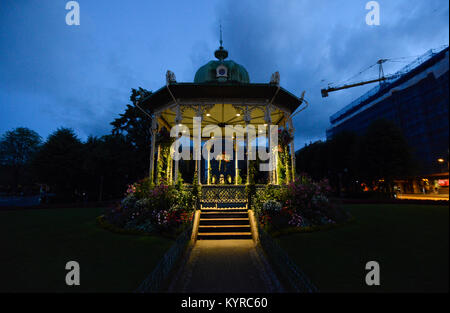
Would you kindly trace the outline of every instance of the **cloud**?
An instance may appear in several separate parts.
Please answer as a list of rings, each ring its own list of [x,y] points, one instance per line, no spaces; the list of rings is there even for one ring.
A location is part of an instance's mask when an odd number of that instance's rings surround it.
[[[342,82],[355,75],[362,69],[374,63],[380,58],[402,57],[423,54],[426,50],[448,43],[448,3],[443,1],[380,1],[381,26],[369,26],[365,24],[365,1],[279,1],[261,0],[259,1],[223,2],[217,9],[218,19],[222,20],[226,47],[230,53],[230,57],[248,69],[252,82],[268,82],[271,72],[280,71],[282,86],[299,96],[304,89],[310,104],[309,108],[295,117],[296,143],[298,148],[308,141],[325,138],[325,130],[329,125],[329,116],[359,96],[373,86],[355,88],[333,94],[328,98],[321,98],[320,89],[332,82]],[[377,67],[353,79],[361,80],[377,77]],[[388,71],[395,71],[405,64],[395,63],[386,66]]]
[[[365,24],[365,1],[307,1],[303,0],[211,1],[151,3],[147,1],[133,1],[133,5],[118,1],[80,1],[81,13],[81,24],[78,28],[65,25],[65,1],[47,1],[41,2],[9,1],[0,5],[0,99],[1,111],[10,115],[0,115],[0,133],[12,125],[38,125],[36,120],[41,120],[41,129],[35,129],[45,137],[52,125],[54,129],[60,126],[73,127],[81,137],[106,134],[110,129],[109,122],[121,112],[129,101],[130,88],[141,87],[154,91],[164,85],[164,74],[169,68],[176,73],[178,81],[193,81],[195,70],[211,59],[218,44],[218,25],[220,20],[223,26],[224,46],[228,49],[230,58],[246,67],[252,82],[268,82],[273,71],[280,71],[282,86],[299,96],[304,89],[311,106],[295,117],[297,148],[309,141],[324,138],[329,116],[371,87],[361,87],[335,93],[324,99],[320,97],[320,91],[327,83],[344,81],[380,58],[417,55],[442,44],[448,44],[448,3],[444,1],[379,1],[381,8],[381,27],[370,27]],[[376,76],[376,70],[354,78],[364,80]],[[386,72],[394,71],[404,64],[386,64]]]
[[[3,19],[2,27],[1,50],[5,52],[2,57],[1,66],[4,73],[0,78],[0,88],[5,91],[34,97],[42,115],[35,118],[54,122],[54,129],[60,126],[73,127],[83,138],[90,134],[104,134],[110,130],[107,117],[111,118],[111,111],[120,112],[117,105],[126,103],[128,99],[129,85],[137,81],[132,69],[122,63],[120,54],[115,50],[105,51],[89,25],[93,23],[87,14],[83,15],[82,26],[73,29],[64,24],[64,6],[55,5],[55,3],[46,2],[44,3],[19,3],[16,7],[4,8],[0,15]],[[15,106],[17,99],[1,105]],[[22,17],[19,23],[14,22],[18,15]]]
[[[175,70],[180,81],[193,80],[194,67],[190,61],[192,48],[200,42],[212,42],[207,36],[211,28],[213,1],[204,1],[193,4],[181,1],[177,3],[150,2],[146,0],[137,0],[132,3],[106,0],[86,1],[80,0],[81,26],[69,26],[65,25],[65,1],[50,1],[39,2],[9,1],[0,5],[0,50],[2,54],[0,61],[0,96],[1,112],[6,114],[0,115],[0,134],[16,124],[32,126],[46,138],[51,124],[53,130],[62,125],[73,128],[83,139],[90,134],[101,135],[110,132],[110,122],[122,112],[129,101],[130,89],[140,87],[155,91],[164,85],[165,73],[167,69]],[[36,113],[33,121],[28,113],[32,107]],[[24,110],[13,110],[19,106]],[[7,96],[12,94],[20,96],[16,97]],[[36,120],[42,121],[40,127]]]

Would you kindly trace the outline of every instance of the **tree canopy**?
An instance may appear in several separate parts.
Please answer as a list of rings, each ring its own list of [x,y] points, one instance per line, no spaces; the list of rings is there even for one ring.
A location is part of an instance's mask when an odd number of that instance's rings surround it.
[[[22,127],[18,127],[18,128],[8,131],[1,137],[0,142],[0,162],[5,165],[16,166],[22,166],[26,164],[30,159],[37,149],[41,142],[41,137],[34,131],[27,128]]]
[[[146,152],[148,151],[150,145],[151,135],[151,127],[152,123],[149,111],[148,115],[143,112],[137,107],[139,100],[151,94],[152,93],[139,87],[138,90],[132,88],[130,99],[133,105],[127,104],[124,113],[119,114],[120,117],[115,119],[111,124],[113,127],[112,134],[123,134],[132,144],[136,146],[139,151]]]
[[[359,170],[360,174],[366,181],[373,181],[384,180],[391,185],[394,178],[412,174],[413,164],[411,150],[404,136],[399,128],[393,123],[384,119],[379,119],[370,124],[366,132],[363,136],[359,148],[359,152],[360,166]]]
[[[18,184],[22,184],[26,181],[24,175],[32,157],[33,157],[41,143],[41,137],[34,131],[23,127],[19,127],[7,132],[0,138],[0,164],[3,169],[2,182],[10,185],[16,188]]]
[[[325,142],[319,141],[308,145],[296,152],[297,172],[304,172],[316,179],[328,178],[338,194],[342,188],[351,192],[355,192],[361,188],[361,183],[373,188],[382,186],[386,192],[390,192],[394,179],[414,174],[415,167],[411,151],[401,130],[391,121],[381,119],[372,122],[364,134],[359,135],[352,132],[342,132],[337,134],[331,139]]]
[[[66,196],[72,195],[74,189],[80,190],[83,184],[81,175],[83,168],[83,144],[80,139],[76,136],[73,130],[68,128],[60,128],[49,136],[47,140],[38,151],[33,162],[33,167],[40,182],[54,186],[58,192]]]
[[[144,113],[137,106],[140,100],[145,97],[151,95],[151,92],[140,87],[136,89],[131,90],[130,100],[133,105],[127,104],[124,113],[119,114],[119,117],[115,119],[111,124],[113,126],[112,133],[114,136],[119,134],[125,136],[126,140],[136,148],[137,155],[135,161],[140,167],[142,173],[146,172],[148,175],[149,163],[149,158],[151,147],[151,131],[152,121],[150,117],[150,112]]]

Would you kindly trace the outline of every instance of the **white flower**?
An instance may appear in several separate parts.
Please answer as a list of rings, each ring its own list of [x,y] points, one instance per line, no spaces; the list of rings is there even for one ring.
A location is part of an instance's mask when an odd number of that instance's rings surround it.
[[[280,212],[282,207],[280,203],[276,201],[272,200],[267,200],[263,205],[263,211],[277,213],[275,212]]]

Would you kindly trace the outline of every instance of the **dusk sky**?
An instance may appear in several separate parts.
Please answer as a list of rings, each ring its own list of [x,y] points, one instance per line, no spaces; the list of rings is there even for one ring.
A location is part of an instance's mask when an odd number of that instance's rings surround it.
[[[441,48],[449,42],[449,6],[447,0],[380,0],[380,26],[368,26],[365,21],[367,1],[293,1],[276,0],[240,1],[144,1],[80,0],[80,26],[68,26],[65,22],[65,0],[43,1],[2,0],[0,4],[0,133],[21,126],[35,130],[44,138],[61,126],[73,128],[83,141],[89,135],[100,136],[111,132],[110,122],[122,112],[129,101],[130,89],[140,87],[155,91],[165,84],[166,70],[174,71],[178,82],[192,82],[197,69],[214,58],[213,54],[219,43],[219,24],[222,23],[224,47],[229,51],[229,58],[244,66],[249,73],[251,82],[268,82],[273,71],[280,71],[281,86],[298,96],[305,90],[310,107],[295,117],[296,137],[296,149],[311,141],[325,138],[325,130],[329,125],[329,116],[375,85],[371,85],[333,93],[327,98],[321,98],[320,89],[332,82],[356,81],[379,77],[376,66],[363,75],[352,77],[381,58],[404,58],[385,64],[385,74],[393,73],[431,48]]]

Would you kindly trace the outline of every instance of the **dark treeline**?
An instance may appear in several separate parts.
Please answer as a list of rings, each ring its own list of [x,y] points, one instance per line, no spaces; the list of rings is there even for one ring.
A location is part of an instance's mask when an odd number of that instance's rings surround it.
[[[60,128],[51,134],[45,142],[41,142],[40,137],[34,132],[25,128],[17,128],[6,133],[0,142],[2,149],[1,167],[0,171],[2,192],[9,194],[35,194],[39,192],[41,186],[48,187],[51,194],[55,194],[51,201],[64,202],[103,200],[120,197],[123,193],[126,185],[146,175],[148,168],[142,152],[128,140],[126,136],[122,134],[107,135],[100,137],[90,137],[83,143],[70,128]],[[8,145],[13,145],[14,149],[5,150]]]
[[[132,105],[127,105],[125,112],[119,115],[111,124],[113,128],[111,134],[99,137],[91,136],[84,142],[79,139],[71,128],[59,128],[44,141],[35,131],[21,127],[8,131],[0,137],[0,193],[12,195],[25,195],[38,194],[43,186],[53,195],[51,200],[57,202],[94,201],[120,198],[125,191],[127,185],[145,177],[149,173],[150,135],[151,119]],[[139,96],[150,94],[144,89],[132,90],[130,100],[134,103]]]
[[[357,134],[350,132],[343,132],[339,133],[331,139],[324,142],[318,141],[305,146],[296,152],[296,169],[298,173],[306,173],[316,180],[327,178],[338,196],[346,195],[353,196],[360,194],[363,190],[380,192],[387,195],[392,195],[395,179],[414,176],[416,166],[410,149],[400,129],[393,123],[387,120],[381,119],[372,122],[364,134]]]

